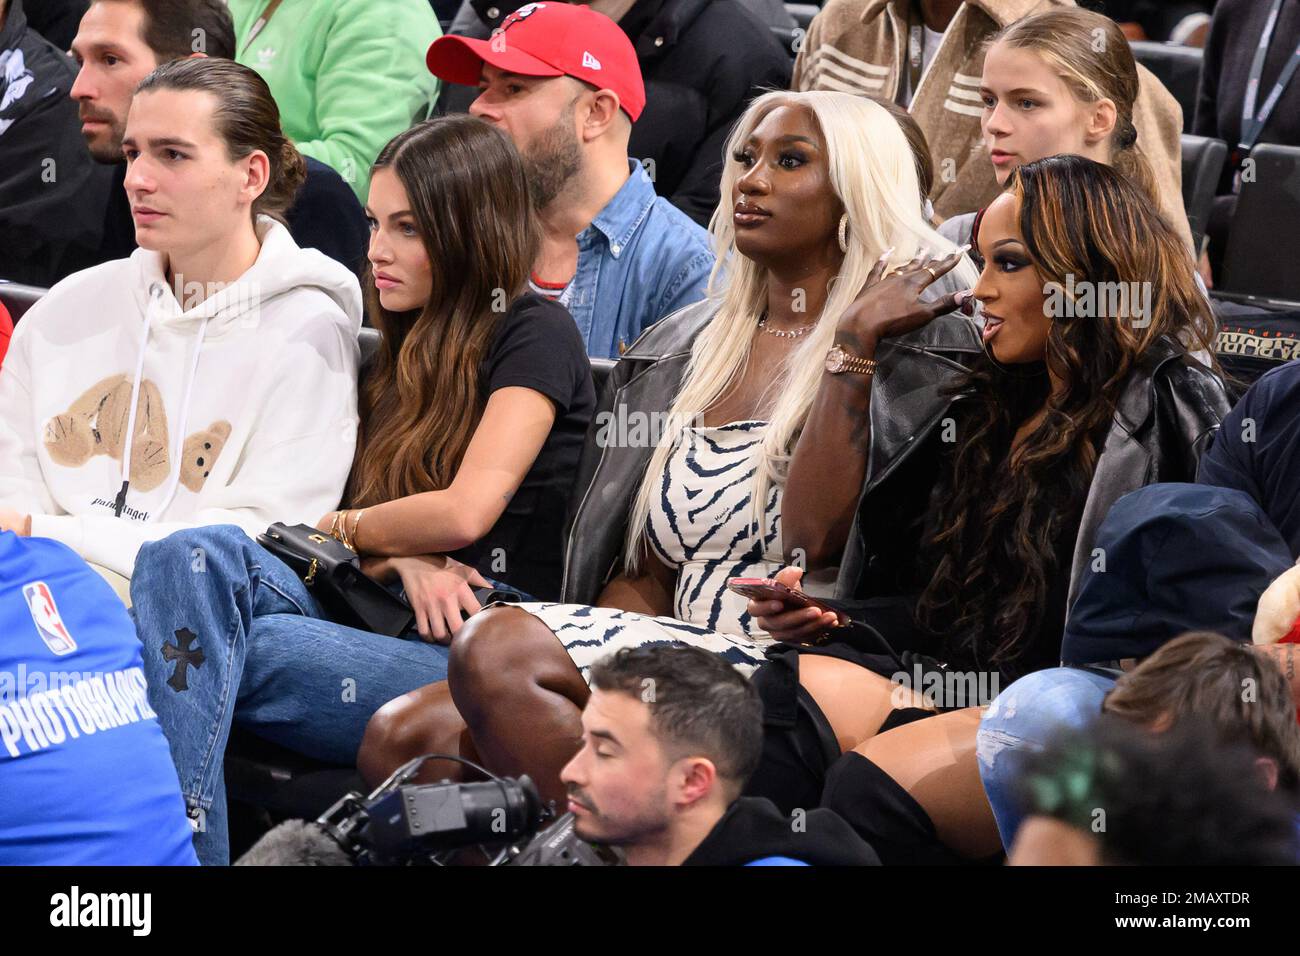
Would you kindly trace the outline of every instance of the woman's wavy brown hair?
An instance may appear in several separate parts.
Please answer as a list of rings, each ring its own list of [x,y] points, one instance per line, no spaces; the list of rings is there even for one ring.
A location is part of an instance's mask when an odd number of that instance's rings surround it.
[[[447,488],[455,474],[483,411],[479,369],[505,309],[524,289],[541,240],[522,162],[505,134],[475,117],[456,115],[424,121],[396,136],[380,153],[372,169],[392,168],[403,186],[433,271],[430,301],[421,309],[397,313],[382,308],[370,269],[365,278],[368,310],[383,340],[367,372],[361,392],[358,448],[346,496],[352,507],[363,507],[417,493]]]
[[[1145,193],[1117,170],[1078,156],[1064,154],[1020,166],[1006,186],[1018,203],[1019,226],[1031,263],[1042,282],[1078,290],[1101,283],[1150,283],[1150,313],[1128,307],[1116,315],[1053,313],[1043,366],[1005,368],[985,353],[951,391],[964,397],[955,406],[959,434],[933,498],[922,548],[924,567],[936,569],[918,604],[919,623],[943,639],[949,658],[1013,675],[1042,625],[1051,579],[1071,569],[1058,566],[1055,542],[1076,529],[1105,435],[1126,382],[1159,338],[1183,350],[1211,352],[1215,323],[1208,303],[1196,285],[1184,245]],[[1046,415],[1012,453],[1012,437],[1029,416],[1045,407]],[[1054,395],[1049,387],[1048,371],[1064,384]]]

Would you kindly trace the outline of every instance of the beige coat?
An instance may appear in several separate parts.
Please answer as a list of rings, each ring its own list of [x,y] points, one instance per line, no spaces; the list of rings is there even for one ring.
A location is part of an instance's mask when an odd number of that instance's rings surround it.
[[[980,82],[986,39],[1012,21],[1055,6],[1074,6],[1073,0],[967,0],[958,10],[946,31],[933,63],[928,65],[909,107],[929,141],[936,177],[931,195],[938,217],[945,218],[979,209],[997,196],[998,186],[982,143]],[[829,0],[810,25],[795,64],[792,86],[797,90],[825,89],[861,93],[897,100],[904,77],[910,0]],[[1140,90],[1133,117],[1138,134],[1137,146],[1154,172],[1162,210],[1191,246],[1191,235],[1181,195],[1181,106],[1157,78],[1138,64]]]

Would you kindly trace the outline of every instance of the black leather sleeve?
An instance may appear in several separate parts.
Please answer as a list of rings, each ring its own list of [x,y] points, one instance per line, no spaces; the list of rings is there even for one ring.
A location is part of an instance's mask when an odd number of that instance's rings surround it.
[[[1194,482],[1199,458],[1208,448],[1223,419],[1232,408],[1222,379],[1192,359],[1183,359],[1166,365],[1167,374],[1158,376],[1156,382],[1156,407],[1158,419],[1158,437],[1156,479],[1163,482]]]

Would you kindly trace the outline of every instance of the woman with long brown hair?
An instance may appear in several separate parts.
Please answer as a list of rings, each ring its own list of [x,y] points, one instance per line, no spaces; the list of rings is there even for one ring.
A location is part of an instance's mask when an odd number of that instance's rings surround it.
[[[578,329],[566,309],[527,290],[538,234],[521,160],[503,133],[470,116],[453,116],[424,122],[399,135],[382,151],[372,174],[367,211],[372,231],[367,295],[383,340],[362,386],[360,432],[344,510],[325,514],[318,525],[357,551],[367,574],[404,592],[415,613],[418,640],[401,640],[351,628],[329,620],[312,594],[289,568],[235,527],[217,526],[174,535],[142,550],[132,587],[151,700],[170,743],[190,813],[203,820],[195,844],[202,863],[224,863],[228,858],[221,760],[232,723],[319,760],[351,765],[370,714],[390,699],[446,676],[447,642],[466,614],[479,609],[472,586],[487,586],[489,574],[522,592],[548,598],[558,591],[564,506],[594,403],[589,361]]]
[[[973,294],[982,303],[984,352],[934,406],[925,429],[908,437],[891,436],[873,407],[871,380],[825,375],[793,457],[786,494],[784,547],[788,558],[801,551],[811,570],[838,563],[840,593],[852,597],[853,627],[835,629],[835,615],[773,601],[752,601],[748,612],[785,645],[757,675],[769,716],[789,714],[786,726],[770,720],[764,764],[750,786],[788,808],[823,803],[844,815],[888,862],[981,857],[1000,845],[977,770],[974,746],[980,711],[1009,679],[1058,662],[1062,629],[1080,570],[1092,561],[1096,528],[1116,498],[1151,481],[1192,481],[1197,455],[1229,407],[1220,377],[1186,353],[1207,346],[1214,326],[1178,235],[1136,185],[1110,167],[1078,156],[1059,156],[1021,165],[975,226],[974,238],[986,264]],[[837,341],[852,354],[871,360],[890,339],[927,324],[915,295],[932,280],[927,266],[912,262],[873,284],[839,321]],[[787,567],[776,578],[796,586],[803,571]]]
[[[327,514],[320,523],[368,558],[367,571],[380,578],[399,578],[414,609],[422,638],[444,641],[458,630],[462,613],[479,609],[464,579],[478,579],[467,567],[498,578],[521,592],[544,598],[559,593],[563,518],[572,472],[595,404],[589,366],[572,318],[563,307],[528,291],[528,276],[540,239],[520,165],[508,160],[509,142],[489,137],[480,119],[451,117],[416,125],[389,142],[375,163],[367,215],[371,225],[369,306],[383,341],[362,381],[358,450],[348,488],[349,510]]]

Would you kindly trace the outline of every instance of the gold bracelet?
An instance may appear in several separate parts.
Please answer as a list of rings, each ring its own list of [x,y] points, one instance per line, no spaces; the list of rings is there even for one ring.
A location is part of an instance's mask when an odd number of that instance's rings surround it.
[[[336,510],[333,514],[332,522],[328,534],[336,540],[341,540],[339,536],[339,523],[341,512]]]
[[[353,543],[354,550],[359,552],[359,545],[357,536],[357,532],[361,518],[366,509],[355,510],[354,515],[355,515],[350,536]]]
[[[342,513],[339,526],[340,534],[340,539],[344,546],[351,550],[355,551],[349,538],[347,531],[347,517],[349,512],[345,510]]]

